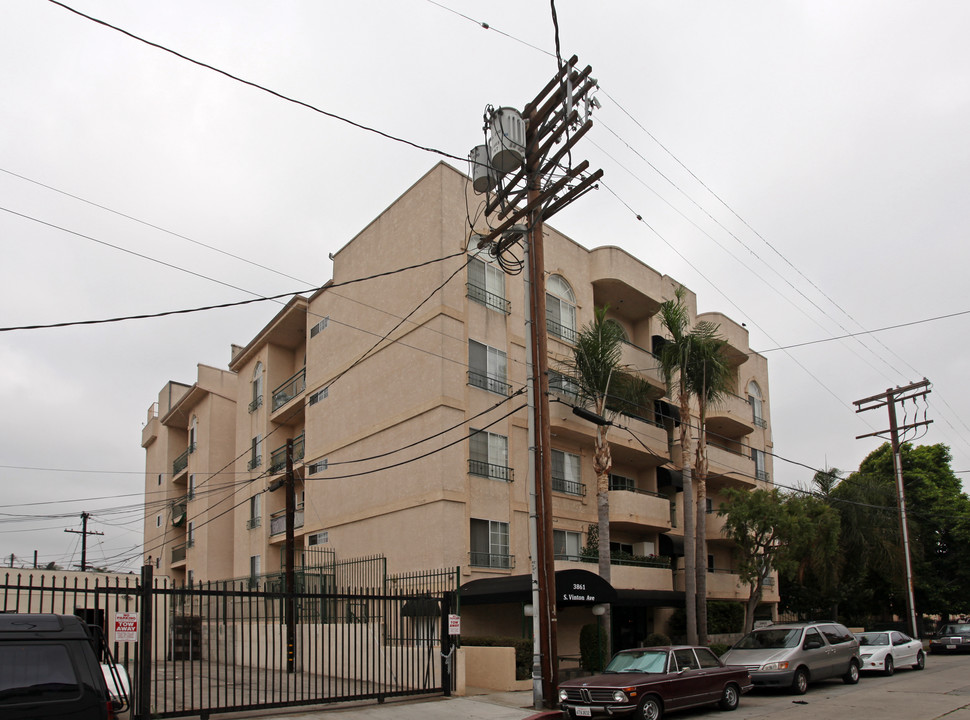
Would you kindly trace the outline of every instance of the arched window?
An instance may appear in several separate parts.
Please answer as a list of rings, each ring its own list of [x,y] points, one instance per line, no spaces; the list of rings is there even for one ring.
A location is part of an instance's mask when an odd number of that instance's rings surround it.
[[[547,306],[546,310],[547,330],[549,334],[569,342],[575,342],[577,338],[576,325],[576,305],[575,296],[569,284],[560,275],[551,275],[546,282],[546,300]]]
[[[766,422],[763,415],[763,400],[760,388],[755,381],[750,381],[747,390],[749,403],[752,408],[753,423],[761,427],[766,427]]]
[[[262,405],[263,395],[263,385],[264,377],[263,366],[261,362],[257,362],[254,371],[252,383],[252,400],[249,407],[249,412],[253,412]]]

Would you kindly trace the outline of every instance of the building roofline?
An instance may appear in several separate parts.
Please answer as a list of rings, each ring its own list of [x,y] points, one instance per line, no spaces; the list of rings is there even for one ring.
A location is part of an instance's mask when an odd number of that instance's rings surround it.
[[[298,312],[304,316],[304,326],[305,324],[305,317],[309,304],[308,299],[301,295],[296,295],[288,301],[284,307],[255,335],[251,341],[232,357],[228,365],[229,371],[238,372],[239,368],[251,359],[258,349],[267,342],[274,330],[282,325],[289,317]]]

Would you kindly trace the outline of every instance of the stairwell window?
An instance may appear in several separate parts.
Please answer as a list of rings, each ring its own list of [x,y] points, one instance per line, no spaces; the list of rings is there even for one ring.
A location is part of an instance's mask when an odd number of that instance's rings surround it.
[[[546,298],[546,314],[547,332],[551,335],[567,342],[573,343],[577,341],[576,318],[576,305],[575,296],[569,284],[560,275],[551,275],[546,282],[547,293]]]
[[[194,528],[194,521],[189,521],[187,525],[186,545],[187,549],[193,547],[195,543]]]
[[[506,313],[510,313],[510,304],[505,297],[505,275],[503,271],[492,263],[480,257],[471,256],[468,262],[467,271],[468,275],[467,288],[467,297],[492,309]]]
[[[247,522],[247,529],[253,529],[259,527],[261,524],[261,495],[256,495],[250,498],[249,507],[250,512],[248,521]]]
[[[198,438],[198,416],[193,416],[190,423],[189,432],[188,453],[192,453],[196,450]]]
[[[262,453],[262,435],[258,435],[252,439],[251,448],[251,456],[248,465],[248,469],[252,470],[258,467],[262,464],[261,451]]]
[[[509,395],[510,387],[507,381],[507,358],[504,352],[473,340],[469,340],[469,360],[468,381],[470,385],[503,395]]]

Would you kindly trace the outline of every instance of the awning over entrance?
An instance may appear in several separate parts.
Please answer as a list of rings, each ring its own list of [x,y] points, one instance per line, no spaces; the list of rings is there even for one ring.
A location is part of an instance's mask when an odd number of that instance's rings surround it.
[[[556,571],[556,599],[557,607],[576,605],[590,605],[616,602],[617,591],[599,575],[585,570],[569,569]],[[460,589],[461,604],[487,604],[517,602],[528,603],[532,601],[532,578],[528,575],[516,575],[474,580],[464,584]]]

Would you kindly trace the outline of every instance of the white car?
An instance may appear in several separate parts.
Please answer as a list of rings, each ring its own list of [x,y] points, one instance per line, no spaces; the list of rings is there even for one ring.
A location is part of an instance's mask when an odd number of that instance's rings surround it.
[[[860,641],[860,652],[863,663],[861,670],[866,671],[877,671],[888,676],[893,674],[896,667],[910,667],[915,670],[922,670],[925,665],[925,656],[921,641],[912,639],[906,634],[896,631],[881,631],[879,632],[867,632],[856,635]]]

